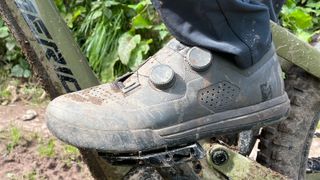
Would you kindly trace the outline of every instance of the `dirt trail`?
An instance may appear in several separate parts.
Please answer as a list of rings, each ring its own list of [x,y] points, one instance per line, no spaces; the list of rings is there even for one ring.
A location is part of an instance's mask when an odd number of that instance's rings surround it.
[[[28,131],[34,132],[38,132],[43,134],[48,135],[50,134],[47,128],[46,127],[44,119],[45,105],[41,106],[31,105],[27,105],[21,102],[20,102],[6,106],[0,106],[0,131],[4,129],[5,129],[11,125],[21,128]],[[37,115],[34,119],[29,121],[25,121],[24,122],[23,117],[27,112],[29,110],[34,110],[37,114]]]
[[[0,174],[1,180],[21,179],[32,180],[38,179],[69,180],[92,180],[92,178],[89,171],[81,159],[81,157],[78,151],[70,146],[68,146],[54,138],[45,126],[44,115],[45,107],[28,105],[19,102],[19,103],[7,106],[0,106]],[[33,120],[23,121],[25,115],[28,110],[36,111],[37,115]],[[18,139],[18,142],[9,154],[8,150],[9,145],[13,143],[14,139]]]

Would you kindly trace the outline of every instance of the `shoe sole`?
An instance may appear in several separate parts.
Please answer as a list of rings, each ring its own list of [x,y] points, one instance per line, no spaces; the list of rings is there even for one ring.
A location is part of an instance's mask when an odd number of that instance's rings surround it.
[[[68,124],[58,119],[54,118],[53,114],[47,114],[47,123],[48,127],[53,134],[61,140],[80,148],[96,149],[100,151],[112,153],[129,153],[141,151],[148,151],[184,145],[196,142],[197,140],[224,134],[240,132],[241,131],[266,126],[278,122],[284,119],[288,116],[290,108],[290,102],[286,93],[284,95],[262,103],[251,106],[210,115],[166,128],[154,130],[150,129],[145,129],[126,131],[117,131],[95,130],[78,127],[73,124]]]

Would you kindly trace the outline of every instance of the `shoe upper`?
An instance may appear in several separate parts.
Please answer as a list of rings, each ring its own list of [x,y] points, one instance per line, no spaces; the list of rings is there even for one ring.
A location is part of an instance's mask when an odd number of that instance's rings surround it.
[[[283,81],[281,77],[281,70],[274,49],[270,50],[259,62],[249,69],[241,69],[237,67],[227,58],[197,47],[187,47],[175,40],[171,40],[168,44],[148,60],[136,71],[119,79],[115,82],[106,84],[58,97],[50,103],[47,109],[47,115],[48,123],[59,123],[80,128],[100,131],[123,131],[145,129],[160,129],[208,115],[258,104],[284,94]]]

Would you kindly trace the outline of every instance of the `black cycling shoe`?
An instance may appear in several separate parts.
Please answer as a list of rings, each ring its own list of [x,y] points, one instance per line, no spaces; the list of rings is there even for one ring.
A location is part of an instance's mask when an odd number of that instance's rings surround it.
[[[111,84],[105,84],[78,92],[62,96],[49,103],[46,114],[48,126],[52,133],[60,139],[75,146],[85,148],[91,148],[103,151],[120,153],[151,150],[166,147],[172,147],[192,143],[202,138],[263,126],[278,121],[287,116],[289,109],[289,101],[284,89],[284,85],[281,75],[281,69],[274,48],[270,49],[260,61],[252,67],[247,69],[240,69],[223,57],[197,47],[188,47],[181,44],[177,40],[172,40],[162,49],[135,72],[130,75],[126,76]]]

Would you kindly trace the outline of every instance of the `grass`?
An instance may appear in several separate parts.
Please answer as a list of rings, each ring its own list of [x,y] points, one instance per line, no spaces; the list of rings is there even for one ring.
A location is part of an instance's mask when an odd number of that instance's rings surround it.
[[[39,155],[43,157],[47,157],[51,158],[56,156],[58,154],[55,152],[63,152],[59,155],[61,155],[63,159],[70,163],[79,160],[80,154],[79,150],[75,147],[70,145],[63,144],[63,145],[56,146],[57,143],[55,138],[52,138],[48,139],[44,137],[39,136],[39,134],[37,133],[23,132],[22,134],[22,130],[14,126],[11,126],[11,128],[0,133],[4,137],[0,136],[1,141],[4,141],[3,140],[8,142],[6,146],[8,153],[11,153],[15,148],[16,147],[20,145],[27,145],[29,141],[30,142],[35,141],[37,142],[37,150]]]
[[[9,173],[5,173],[7,174],[5,175],[7,179],[12,180],[16,180],[17,179],[16,175],[10,172],[7,172]]]
[[[28,180],[36,180],[37,178],[37,174],[35,170],[32,171],[23,176],[23,179]]]
[[[8,89],[7,87],[7,83],[4,81],[0,81],[0,105],[3,104],[5,104],[9,102],[11,98],[11,93]]]
[[[16,127],[12,127],[10,130],[10,141],[7,145],[7,150],[10,154],[14,149],[17,145],[18,145],[20,141],[22,136],[21,135],[21,131]]]
[[[43,142],[39,144],[38,151],[38,153],[41,155],[39,156],[46,157],[54,157],[56,153],[55,152],[55,140],[53,139],[51,139],[47,142],[43,143]]]
[[[10,91],[9,91],[6,89],[1,89],[0,92],[0,97],[6,99],[10,98],[11,94]]]
[[[64,151],[66,155],[76,155],[76,156],[80,155],[79,151],[76,147],[69,145],[65,145],[64,147]]]
[[[65,164],[69,167],[71,167],[74,162],[79,163],[80,161],[80,154],[79,150],[75,147],[70,145],[65,145],[61,148],[63,148],[64,155],[63,160]]]
[[[57,163],[57,168],[63,168],[63,171],[67,171],[76,169],[78,173],[87,173],[87,170],[83,167],[85,166],[80,155],[79,150],[75,147],[65,144],[48,134],[43,134],[39,132],[32,132],[24,129],[16,124],[12,124],[3,130],[0,130],[0,157],[3,157],[7,156],[11,158],[24,159],[24,155],[28,157],[26,161],[23,160],[14,162],[15,163],[21,163],[26,166],[32,166],[32,168],[26,167],[26,169],[19,171],[15,170],[16,167],[9,167],[10,171],[9,169],[4,176],[6,177],[0,177],[0,180],[4,179],[29,180],[38,180],[47,179],[47,173],[42,171],[47,168],[46,163],[51,162]],[[31,162],[37,162],[35,166],[27,163]],[[51,175],[57,178],[59,176]]]

